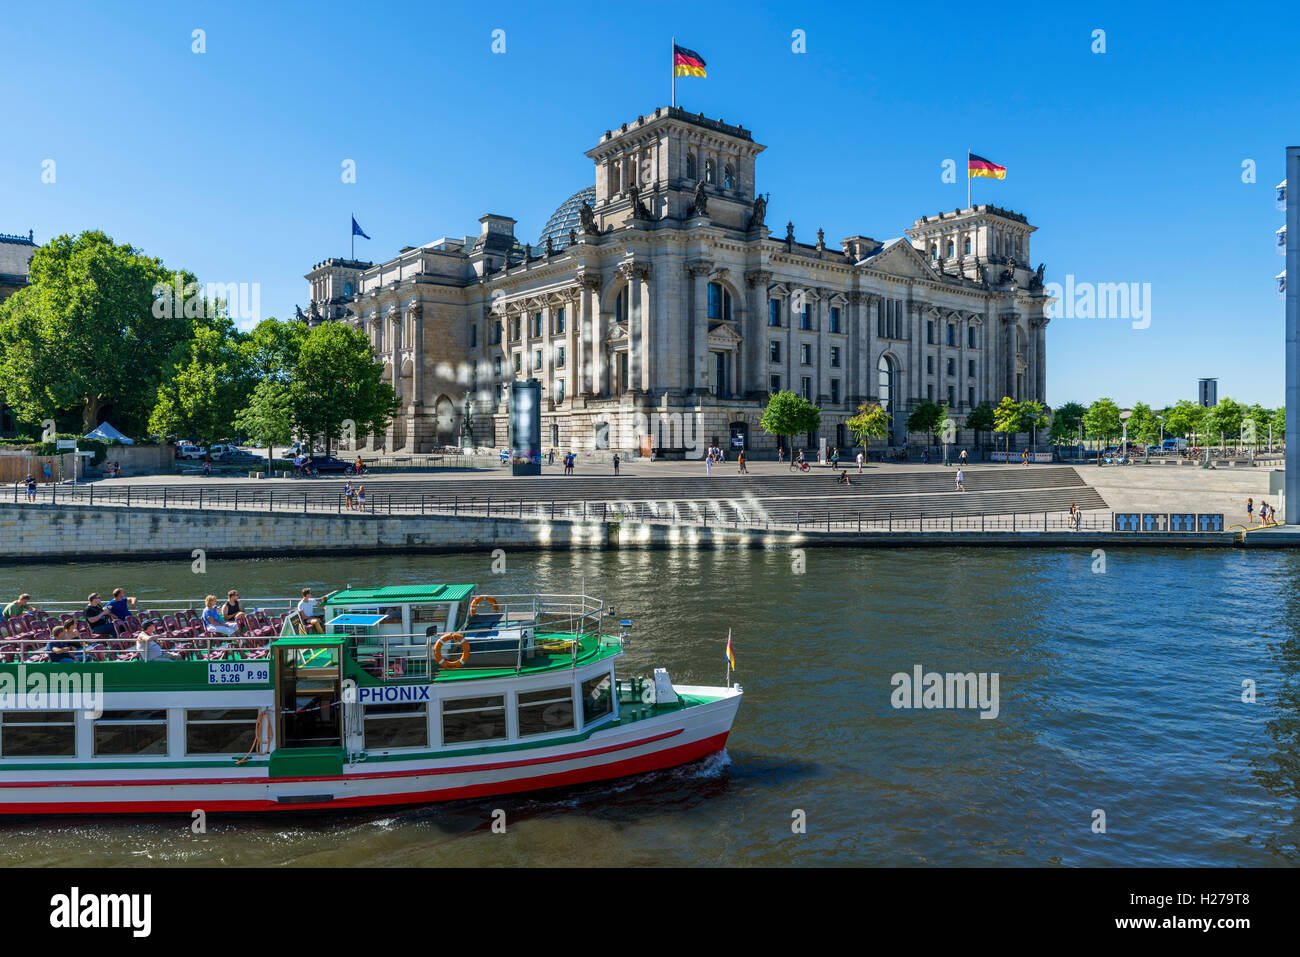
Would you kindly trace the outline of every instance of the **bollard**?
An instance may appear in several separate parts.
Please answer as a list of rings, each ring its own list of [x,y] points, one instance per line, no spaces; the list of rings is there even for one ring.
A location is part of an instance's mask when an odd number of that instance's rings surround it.
[[[490,518],[491,512],[491,500],[490,495],[487,499],[486,510],[486,517]]]
[[[89,492],[89,504],[92,508],[93,506],[94,486],[91,484]]]
[[[423,516],[425,513],[425,494],[421,492],[421,515]]]
[[[303,514],[306,515],[308,510],[308,505],[307,494],[305,490],[303,493]]]
[[[198,504],[198,508],[202,511],[203,505],[203,490],[201,487],[199,491]],[[129,488],[128,490],[128,499],[129,497]]]
[[[827,512],[827,531],[830,532],[831,530],[831,514],[829,510]]]
[[[130,506],[131,494],[131,487],[129,485],[127,489],[126,504],[128,508]]]
[[[801,522],[801,511],[797,510],[796,519],[796,531],[799,531]]]
[[[458,495],[453,497],[453,517],[456,517],[458,514]]]

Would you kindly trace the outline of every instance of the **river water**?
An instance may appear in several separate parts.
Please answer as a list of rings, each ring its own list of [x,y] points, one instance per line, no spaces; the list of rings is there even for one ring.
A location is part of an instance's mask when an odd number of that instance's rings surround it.
[[[489,555],[209,561],[204,575],[182,562],[0,568],[0,597],[30,590],[37,600],[76,599],[120,585],[136,596],[200,596],[238,586],[245,596],[289,595],[302,588],[471,580],[495,591],[579,591],[583,584],[634,623],[622,673],[665,667],[680,684],[721,684],[728,628],[746,694],[725,755],[674,771],[561,793],[462,802],[419,809],[271,819],[209,817],[206,834],[192,834],[188,819],[0,820],[6,865],[830,865],[1289,865],[1299,863],[1300,611],[1300,554],[1222,550],[1113,550],[1099,558],[1086,550],[810,550],[791,551],[511,552],[496,576]],[[893,675],[923,671],[997,673],[997,718],[969,709],[895,709]],[[493,833],[492,810],[506,811],[506,833]],[[1255,682],[1257,701],[1243,703],[1243,682]]]

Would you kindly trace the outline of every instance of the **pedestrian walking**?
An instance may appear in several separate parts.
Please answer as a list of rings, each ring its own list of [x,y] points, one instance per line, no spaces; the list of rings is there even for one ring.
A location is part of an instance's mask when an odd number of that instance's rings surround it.
[[[960,467],[956,473],[956,490],[960,492],[964,492],[964,475],[963,471]]]
[[[613,457],[613,468],[616,478],[619,474],[620,464],[620,460],[619,456],[616,452]]]
[[[864,458],[863,451],[859,450],[856,456],[857,468],[858,473],[861,474],[863,470]]]
[[[922,464],[929,464],[929,449],[927,448],[922,451]]]
[[[961,466],[967,464],[968,460],[967,451],[963,448],[960,453],[959,459]]]
[[[784,446],[779,444],[778,447],[778,463],[784,463],[785,460],[784,455]]]
[[[830,459],[832,469],[838,469],[839,459],[838,449],[833,447]]]
[[[745,454],[743,448],[739,451],[737,459],[738,467],[738,473],[747,473]]]
[[[1246,500],[1247,522],[1248,527],[1251,523],[1253,518],[1254,505],[1252,496]]]
[[[344,489],[345,505],[348,510],[353,510],[355,497],[355,489],[351,482],[347,482]]]
[[[1027,468],[1029,464],[1029,452],[1027,449],[1022,451],[1022,462]]]
[[[27,503],[32,504],[36,502],[36,482],[34,476],[29,473],[25,479]]]
[[[364,486],[362,485],[357,488],[356,494],[357,506],[358,510],[364,511],[366,500],[366,495]]]

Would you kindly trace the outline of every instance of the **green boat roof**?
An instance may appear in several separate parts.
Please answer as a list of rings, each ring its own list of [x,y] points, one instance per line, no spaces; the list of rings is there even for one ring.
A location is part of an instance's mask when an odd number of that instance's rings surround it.
[[[434,585],[408,585],[377,588],[348,588],[329,596],[326,601],[327,606],[344,604],[351,605],[370,602],[396,602],[400,603],[446,601],[462,601],[476,589],[477,584],[436,584]]]
[[[333,647],[343,645],[347,640],[347,636],[337,635],[310,634],[306,635],[285,636],[274,639],[272,643],[272,648],[297,647]]]

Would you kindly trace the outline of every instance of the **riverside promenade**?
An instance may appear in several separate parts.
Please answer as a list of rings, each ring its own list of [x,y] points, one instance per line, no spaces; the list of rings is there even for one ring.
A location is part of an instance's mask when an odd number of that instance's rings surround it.
[[[1060,546],[1161,545],[1219,547],[1300,545],[1300,535],[1281,528],[1250,532],[1245,538],[1229,529],[1236,503],[1267,496],[1269,469],[1218,470],[983,464],[964,467],[964,491],[955,487],[956,467],[876,464],[849,472],[852,485],[842,486],[828,467],[797,473],[775,463],[755,463],[742,475],[733,463],[639,461],[614,474],[611,465],[592,466],[566,477],[559,466],[546,467],[541,477],[517,478],[502,470],[383,474],[350,480],[366,487],[365,508],[343,496],[348,478],[276,479],[160,476],[41,487],[35,504],[27,504],[24,489],[0,489],[0,560],[17,561],[182,556],[196,551],[226,555],[284,555],[322,552],[463,551],[496,548],[792,547],[796,545],[927,546]],[[1221,531],[1114,532],[1115,511],[1222,513]],[[1068,521],[1071,503],[1084,510],[1078,530]]]

